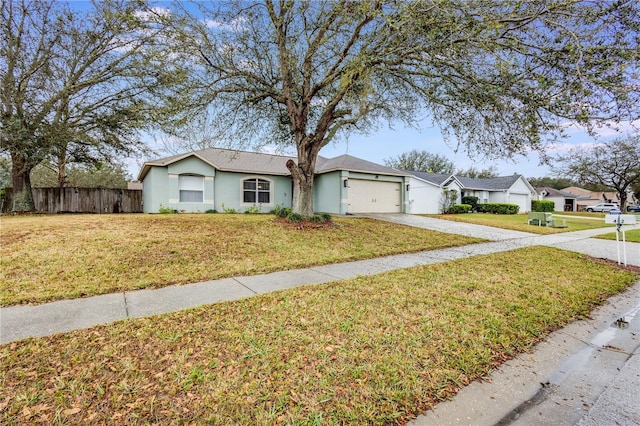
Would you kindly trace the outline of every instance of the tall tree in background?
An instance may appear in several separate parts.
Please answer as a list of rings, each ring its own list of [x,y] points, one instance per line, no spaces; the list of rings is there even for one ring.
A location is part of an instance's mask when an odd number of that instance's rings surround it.
[[[456,175],[472,178],[493,178],[498,176],[497,172],[497,168],[494,166],[490,166],[486,168],[482,169],[477,169],[472,166],[467,169],[460,169],[455,172]]]
[[[30,210],[34,209],[29,175],[35,166],[46,160],[57,163],[59,185],[64,186],[67,162],[94,163],[116,154],[128,154],[144,148],[138,137],[138,130],[148,124],[153,111],[149,98],[151,93],[163,87],[171,65],[167,55],[154,48],[154,40],[159,32],[145,18],[145,1],[114,0],[96,1],[91,10],[84,12],[72,11],[63,3],[52,0],[1,0],[0,11],[0,126],[1,149],[11,155],[14,210]]]
[[[557,174],[573,177],[577,181],[595,185],[601,185],[616,191],[620,202],[620,206],[624,212],[627,202],[628,192],[632,191],[633,186],[640,184],[640,136],[635,135],[624,138],[620,138],[595,146],[592,150],[574,149],[566,155],[557,157],[555,170]]]
[[[413,150],[402,154],[401,154],[395,158],[389,158],[384,160],[385,165],[401,170],[424,172],[432,173],[453,174],[455,168],[455,164],[444,156],[439,154],[435,154],[424,151]]]
[[[543,187],[548,187],[560,190],[572,186],[579,186],[580,184],[576,182],[569,178],[551,177],[545,176],[547,177],[538,177],[536,178],[532,177],[526,178],[532,186],[536,188]]]
[[[122,164],[103,163],[93,163],[91,164],[71,164],[66,167],[66,178],[67,186],[82,188],[97,188],[126,189],[131,178]],[[49,188],[59,186],[57,164],[50,164],[42,162],[32,170],[31,177],[32,188]]]
[[[296,146],[298,160],[286,163],[294,180],[293,210],[303,214],[313,213],[312,194],[316,160],[321,149],[335,139],[354,131],[369,132],[385,121],[416,125],[427,113],[448,137],[452,136],[471,153],[502,157],[544,148],[547,136],[559,136],[568,120],[587,125],[638,118],[639,89],[637,85],[638,55],[638,4],[635,0],[611,2],[541,1],[434,0],[412,1],[311,1],[239,0],[216,3],[192,15],[185,7],[172,23],[177,50],[186,58],[197,62],[192,68],[192,86],[179,91],[196,96],[201,107],[214,109],[217,125],[240,140],[258,143],[283,143]]]

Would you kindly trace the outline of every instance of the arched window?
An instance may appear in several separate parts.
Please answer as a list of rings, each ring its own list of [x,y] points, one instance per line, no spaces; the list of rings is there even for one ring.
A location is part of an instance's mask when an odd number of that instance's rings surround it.
[[[180,202],[203,203],[204,187],[204,176],[184,175],[179,175],[179,198]]]
[[[243,203],[252,203],[257,204],[259,203],[270,204],[271,190],[271,183],[267,180],[256,178],[252,178],[243,180]]]

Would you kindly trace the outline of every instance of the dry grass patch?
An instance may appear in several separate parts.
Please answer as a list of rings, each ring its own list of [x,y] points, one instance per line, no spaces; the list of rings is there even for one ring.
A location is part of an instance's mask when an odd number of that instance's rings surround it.
[[[366,219],[335,218],[336,227],[295,229],[277,223],[272,215],[72,215],[16,217],[2,217],[0,231],[0,303],[4,306],[23,303],[34,303],[137,289],[197,282],[239,275],[250,275],[375,257],[393,254],[455,246],[481,241],[476,239],[419,229]]]
[[[594,221],[592,212],[589,216],[584,218],[570,217],[555,213],[553,218],[560,224],[564,223],[567,226],[563,228],[557,228],[532,225],[527,224],[528,215],[524,214],[508,215],[502,215],[482,213],[470,213],[472,214],[440,215],[435,217],[452,221],[470,223],[537,234],[545,235],[566,232],[576,231],[613,226],[604,223],[603,216]]]
[[[630,285],[638,276],[572,253],[546,247],[534,247],[516,251],[403,270],[327,284],[293,289],[156,317],[125,321],[92,329],[0,346],[0,423],[129,424],[386,424],[401,423],[456,393],[463,386],[488,374],[495,366],[527,349],[561,326],[589,314],[594,306]]]

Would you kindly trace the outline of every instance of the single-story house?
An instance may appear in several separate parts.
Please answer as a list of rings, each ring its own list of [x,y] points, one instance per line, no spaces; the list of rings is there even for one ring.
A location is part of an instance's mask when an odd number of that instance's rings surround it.
[[[580,211],[585,210],[587,206],[592,206],[599,203],[616,203],[620,206],[620,200],[617,192],[592,191],[582,188],[573,186],[575,187],[569,187],[562,189],[562,191],[580,196],[581,198],[576,211]],[[638,200],[634,196],[633,192],[629,191],[627,199],[627,205],[638,204]]]
[[[442,212],[443,208],[445,190],[456,190],[458,195],[458,202],[460,202],[460,185],[453,175],[421,172],[405,171],[411,175],[408,197],[408,213],[415,214],[438,214]]]
[[[290,207],[292,202],[293,182],[286,164],[288,160],[298,161],[294,157],[215,148],[211,148],[145,162],[137,179],[143,183],[143,211],[153,213],[164,207],[186,212],[202,212],[213,210],[221,212],[225,209],[233,209],[240,212],[255,207],[266,213],[277,206]],[[377,212],[406,212],[406,193],[410,178],[409,174],[348,155],[344,155],[334,158],[318,157],[314,182],[314,211],[336,214],[347,214]]]
[[[456,202],[460,203],[463,196],[473,196],[478,197],[478,203],[506,203],[519,205],[519,212],[522,213],[531,211],[531,200],[535,199],[536,191],[523,175],[515,175],[491,178],[472,178],[454,175],[407,171],[411,176],[408,200],[409,204],[408,212],[414,214],[437,214],[442,212],[444,198],[443,197],[444,191],[456,190],[458,196]]]
[[[579,206],[587,200],[589,199],[589,196],[579,195],[569,192],[548,187],[543,187],[539,188],[536,188],[538,195],[538,200],[553,201],[555,205],[554,207],[554,211],[578,211]]]

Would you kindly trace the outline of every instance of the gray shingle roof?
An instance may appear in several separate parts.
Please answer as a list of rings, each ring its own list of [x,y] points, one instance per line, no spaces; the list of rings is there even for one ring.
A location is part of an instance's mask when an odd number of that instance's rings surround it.
[[[549,187],[539,187],[535,188],[538,193],[545,191],[548,196],[557,197],[571,198],[578,199],[589,199],[589,196],[585,196],[571,193],[571,192],[559,190]]]
[[[441,185],[451,178],[452,176],[451,174],[429,173],[425,172],[403,171],[418,178],[437,185]]]
[[[337,170],[346,170],[356,172],[360,172],[390,175],[404,176],[408,174],[398,170],[384,166],[345,154],[334,158],[329,159],[319,156],[316,165],[316,173],[325,173]]]
[[[297,157],[225,149],[215,148],[201,150],[167,157],[147,162],[143,166],[138,179],[142,180],[152,166],[166,166],[191,156],[196,156],[217,169],[223,171],[276,175],[291,175],[286,166],[288,159],[297,162]],[[316,165],[316,173],[325,173],[337,170],[344,170],[378,174],[404,176],[406,173],[348,155],[343,155],[332,159],[319,156]]]
[[[492,191],[509,189],[520,177],[520,175],[510,175],[512,176],[507,176],[491,178],[472,178],[460,176],[455,176],[465,189],[486,190],[490,190]]]
[[[406,171],[406,173],[440,186],[453,176],[461,185],[465,189],[495,191],[510,189],[516,181],[522,176],[518,175],[514,175],[490,178],[471,178],[463,176],[444,174],[430,173],[410,171]]]
[[[258,173],[277,175],[286,175],[290,174],[285,165],[289,159],[296,161],[296,158],[289,156],[241,151],[221,149],[208,149],[196,152],[202,158],[211,164],[219,170],[239,172]]]
[[[192,156],[199,158],[219,170],[248,173],[278,175],[290,175],[285,163],[290,159],[297,161],[294,157],[271,154],[214,148],[206,149],[167,157],[147,162],[143,165],[139,179],[143,179],[151,166],[167,166],[173,163]]]

